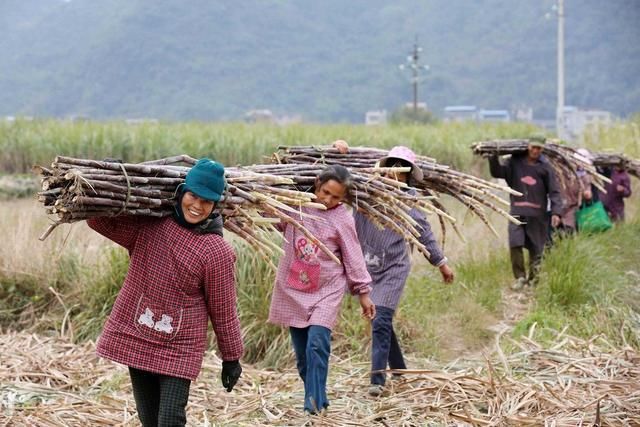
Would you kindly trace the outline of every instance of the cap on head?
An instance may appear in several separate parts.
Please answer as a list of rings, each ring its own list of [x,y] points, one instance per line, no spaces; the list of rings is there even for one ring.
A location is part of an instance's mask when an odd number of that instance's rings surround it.
[[[529,146],[538,147],[544,147],[546,143],[547,139],[544,135],[538,134],[530,136],[529,139]]]
[[[421,169],[416,164],[416,156],[414,152],[409,148],[405,146],[395,146],[389,151],[388,155],[384,157],[379,160],[379,166],[384,168],[388,164],[390,159],[400,159],[405,161],[411,164],[411,174],[413,178],[417,181],[422,181],[424,177]]]
[[[202,199],[216,202],[220,200],[224,191],[226,182],[224,175],[224,165],[207,158],[203,158],[198,160],[196,164],[189,171],[186,176],[184,184],[184,191],[189,191]]]

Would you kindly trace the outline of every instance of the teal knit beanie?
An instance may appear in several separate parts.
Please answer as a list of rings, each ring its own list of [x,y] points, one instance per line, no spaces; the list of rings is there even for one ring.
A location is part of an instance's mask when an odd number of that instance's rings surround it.
[[[223,165],[208,158],[203,158],[198,160],[196,164],[189,171],[186,176],[184,184],[184,191],[189,191],[202,199],[216,202],[220,200],[224,192],[225,186],[224,168]]]

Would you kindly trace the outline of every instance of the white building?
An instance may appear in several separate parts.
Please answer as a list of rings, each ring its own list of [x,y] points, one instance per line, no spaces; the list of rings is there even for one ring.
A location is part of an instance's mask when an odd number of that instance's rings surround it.
[[[417,102],[416,106],[417,108],[417,110],[427,110],[427,106],[426,102]],[[404,107],[405,109],[409,109],[413,110],[414,106],[413,102],[407,102]]]
[[[478,114],[478,120],[484,122],[508,122],[511,120],[509,110],[493,110],[481,109]]]
[[[478,110],[476,106],[464,105],[457,105],[453,106],[448,106],[444,108],[444,121],[451,121],[455,122],[471,120],[474,121],[478,120]]]
[[[533,108],[526,106],[518,106],[513,108],[513,112],[512,116],[515,121],[522,122],[526,122],[530,123],[533,122]]]
[[[245,121],[249,123],[274,123],[275,119],[274,115],[271,110],[267,109],[254,109],[248,111],[245,115]]]
[[[611,125],[614,116],[610,112],[601,110],[582,110],[574,106],[565,106],[563,111],[562,120],[563,125],[562,134],[558,136],[563,139],[573,140],[577,139],[590,127],[605,127]]]
[[[387,123],[387,110],[372,110],[366,112],[365,117],[365,125],[383,125]]]

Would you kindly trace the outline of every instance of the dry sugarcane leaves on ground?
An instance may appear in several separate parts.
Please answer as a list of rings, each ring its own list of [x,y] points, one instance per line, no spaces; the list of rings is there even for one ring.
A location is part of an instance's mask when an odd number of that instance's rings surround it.
[[[599,337],[586,341],[559,333],[556,345],[546,349],[527,337],[511,343],[517,351],[510,355],[442,367],[423,360],[412,362],[430,369],[403,370],[401,379],[390,380],[382,397],[373,399],[366,394],[369,377],[369,363],[351,363],[334,355],[328,385],[331,406],[325,416],[309,418],[302,413],[303,389],[294,367],[283,371],[265,370],[246,365],[242,377],[232,393],[227,393],[218,381],[220,361],[211,353],[207,353],[201,375],[192,385],[187,411],[190,425],[236,425],[241,426],[280,425],[370,426],[375,425],[409,426],[424,425],[456,426],[465,425],[488,426],[554,425],[559,427],[584,425],[615,426],[640,425],[640,353],[630,348],[617,348]],[[126,368],[96,357],[94,343],[74,344],[62,338],[23,333],[0,334],[0,344],[4,350],[0,355],[0,412],[5,425],[83,426],[92,425],[138,425],[134,401]]]
[[[446,165],[440,164],[430,157],[417,155],[416,162],[423,172],[424,178],[422,182],[412,184],[421,196],[430,198],[428,205],[423,210],[438,215],[444,237],[445,230],[444,223],[448,222],[461,237],[462,236],[453,219],[435,196],[445,194],[450,196],[464,205],[477,216],[496,234],[487,216],[487,210],[496,212],[515,223],[520,223],[505,210],[509,205],[508,201],[501,198],[495,193],[500,192],[508,194],[520,194],[508,187],[496,184],[453,169]],[[359,173],[379,173],[383,170],[374,168],[379,159],[388,155],[388,150],[365,147],[350,147],[348,153],[343,154],[333,147],[329,146],[280,146],[281,151],[274,154],[272,158],[275,162],[294,165],[324,165],[339,164]]]

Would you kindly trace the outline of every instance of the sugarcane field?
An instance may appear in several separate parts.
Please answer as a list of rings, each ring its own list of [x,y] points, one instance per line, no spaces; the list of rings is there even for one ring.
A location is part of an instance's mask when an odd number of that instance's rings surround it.
[[[100,340],[134,258],[140,256],[90,229],[91,221],[141,218],[145,221],[178,221],[173,212],[181,186],[192,188],[187,177],[204,156],[224,163],[225,186],[215,209],[222,217],[223,236],[235,253],[236,306],[242,344],[241,374],[229,393],[219,373],[225,358],[218,328],[209,320],[204,357],[190,388],[186,410],[187,425],[468,426],[495,425],[616,426],[640,424],[640,336],[637,197],[626,198],[625,218],[604,231],[554,231],[541,259],[536,282],[514,288],[506,229],[523,226],[523,216],[510,209],[510,199],[524,197],[508,180],[492,178],[488,160],[527,156],[533,130],[517,125],[507,127],[470,125],[462,132],[459,126],[441,125],[436,129],[392,128],[382,138],[361,127],[299,126],[295,135],[285,135],[282,129],[252,125],[191,125],[196,138],[214,132],[209,144],[195,149],[187,144],[183,128],[163,124],[143,132],[170,134],[174,143],[149,149],[120,144],[143,130],[114,124],[71,125],[51,122],[2,125],[3,155],[2,231],[0,315],[1,333],[0,425],[68,426],[89,425],[141,425],[128,367],[106,355]],[[340,268],[349,261],[313,224],[327,208],[322,195],[311,190],[323,172],[334,165],[346,167],[353,182],[342,204],[381,230],[397,235],[410,253],[412,267],[394,316],[395,334],[404,351],[405,367],[385,366],[387,380],[377,395],[371,385],[374,320],[363,318],[356,298],[346,289],[332,330],[326,391],[329,404],[315,413],[304,408],[306,390],[298,372],[289,330],[273,320],[272,306],[286,249],[282,226],[316,245],[328,265]],[[636,164],[640,142],[635,125],[624,124],[602,132],[586,143],[588,150],[549,137],[542,148],[560,193],[571,187],[584,194],[583,176],[587,175],[594,192],[604,193],[611,180],[605,169],[621,165],[631,174],[632,195],[638,187]],[[54,143],[45,150],[26,152],[20,149],[45,128]],[[456,277],[449,284],[429,260],[442,252]],[[407,164],[389,164],[385,159],[401,158],[396,146],[407,146],[417,155]],[[416,211],[427,219],[433,232],[433,241],[425,241]],[[420,168],[421,180],[403,182],[393,178]],[[246,146],[250,157],[236,158],[238,145]],[[109,125],[114,139],[97,138]],[[447,140],[449,153],[437,147]],[[607,145],[597,152],[598,141]]]

